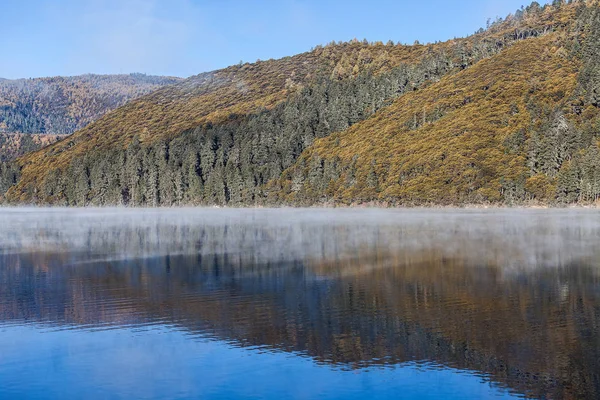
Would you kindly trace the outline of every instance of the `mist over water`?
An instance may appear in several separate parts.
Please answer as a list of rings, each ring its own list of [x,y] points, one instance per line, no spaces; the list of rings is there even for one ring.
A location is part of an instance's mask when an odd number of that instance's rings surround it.
[[[402,396],[418,398],[512,397],[593,398],[600,396],[600,214],[593,210],[509,210],[143,209],[4,209],[0,213],[0,396],[42,398],[70,394],[76,397],[216,398],[239,397],[353,398]]]
[[[151,209],[135,210],[113,209],[35,209],[2,209],[0,215],[0,248],[4,252],[41,252],[85,254],[85,262],[93,255],[115,258],[151,257],[172,254],[237,254],[246,261],[265,262],[353,257],[360,249],[398,251],[410,253],[443,249],[445,256],[468,257],[470,261],[499,263],[503,267],[523,268],[565,263],[600,256],[600,248],[594,245],[600,237],[600,214],[594,210],[547,211],[543,210],[398,210],[259,209],[251,210],[221,209]]]

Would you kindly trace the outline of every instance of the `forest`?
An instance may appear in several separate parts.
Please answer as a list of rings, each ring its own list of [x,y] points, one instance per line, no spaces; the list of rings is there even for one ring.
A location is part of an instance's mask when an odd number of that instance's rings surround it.
[[[404,45],[362,42],[332,43],[295,57],[238,65],[215,73],[198,75],[126,104],[60,142],[0,166],[0,191],[5,202],[78,206],[95,205],[156,206],[191,205],[255,206],[260,205],[352,205],[368,203],[383,205],[540,204],[590,204],[600,200],[600,7],[596,1],[557,1],[542,7],[536,2],[466,38],[431,44]],[[34,131],[40,129],[34,120],[23,125]]]

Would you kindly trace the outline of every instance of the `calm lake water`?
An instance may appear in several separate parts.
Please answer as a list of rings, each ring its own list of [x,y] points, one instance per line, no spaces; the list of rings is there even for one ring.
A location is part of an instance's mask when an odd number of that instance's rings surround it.
[[[0,208],[0,399],[93,398],[311,399],[418,398],[600,398],[600,212],[590,210],[308,210],[225,210],[221,209],[139,210],[91,209],[80,210]]]

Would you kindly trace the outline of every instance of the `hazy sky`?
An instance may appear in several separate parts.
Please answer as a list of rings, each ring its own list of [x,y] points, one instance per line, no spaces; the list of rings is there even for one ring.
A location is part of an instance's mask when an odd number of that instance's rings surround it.
[[[204,71],[220,68],[239,62],[282,57],[309,50],[313,46],[336,40],[362,39],[413,43],[416,39],[425,42],[465,36],[485,25],[487,19],[512,13],[529,0],[294,0],[0,0],[0,78],[19,78],[90,73],[125,73],[136,72],[187,77]]]

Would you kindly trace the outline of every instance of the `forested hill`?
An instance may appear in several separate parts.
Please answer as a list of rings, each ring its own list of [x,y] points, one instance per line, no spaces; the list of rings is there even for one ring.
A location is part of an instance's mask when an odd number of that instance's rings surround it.
[[[94,75],[8,80],[0,79],[0,132],[5,133],[56,134],[70,134],[97,119],[108,111],[123,105],[130,100],[151,92],[162,86],[179,82],[180,78],[153,76],[141,74],[117,75]]]
[[[557,1],[542,7],[536,2],[466,38],[431,44],[398,45],[357,41],[330,44],[293,57],[233,66],[223,70],[202,74],[163,88],[120,107],[66,139],[0,167],[0,188],[7,202],[72,205],[197,205],[293,205],[377,203],[395,205],[489,203],[500,204],[540,203],[544,204],[593,203],[600,197],[600,17],[598,0]]]
[[[42,143],[46,144],[55,141],[64,135],[70,134],[96,120],[109,111],[121,106],[130,100],[149,93],[165,85],[176,83],[180,78],[149,76],[142,74],[131,74],[127,75],[86,75],[70,77],[58,77],[10,80],[0,78],[0,159],[18,155],[37,147]],[[21,134],[34,134],[35,136],[21,140]]]

